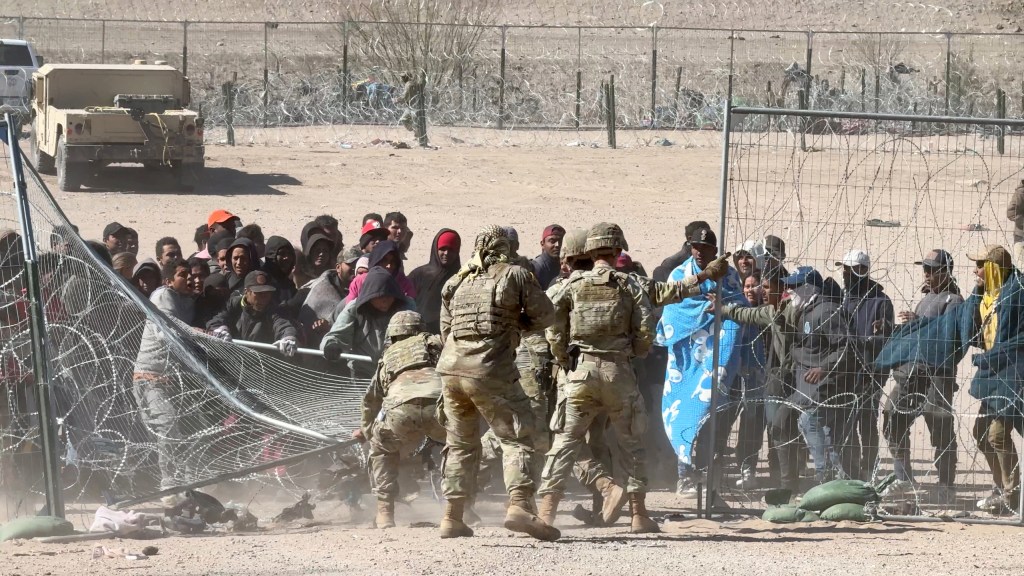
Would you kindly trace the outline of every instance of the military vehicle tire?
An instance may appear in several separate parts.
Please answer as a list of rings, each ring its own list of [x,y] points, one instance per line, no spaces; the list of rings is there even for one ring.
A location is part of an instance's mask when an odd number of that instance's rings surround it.
[[[57,143],[56,166],[58,188],[62,191],[77,191],[80,189],[82,177],[84,172],[83,167],[68,161],[67,157],[66,144],[59,136]]]
[[[56,173],[55,159],[51,156],[45,153],[40,149],[37,138],[37,133],[34,123],[30,127],[29,141],[30,153],[30,159],[38,173],[52,175]]]

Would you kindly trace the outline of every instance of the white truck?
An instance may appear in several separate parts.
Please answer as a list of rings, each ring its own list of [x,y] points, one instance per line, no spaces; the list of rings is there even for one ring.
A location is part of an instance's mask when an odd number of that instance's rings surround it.
[[[29,120],[31,112],[31,81],[33,73],[43,64],[42,57],[38,56],[30,44],[26,40],[8,39],[0,39],[0,108],[17,114],[23,123]]]

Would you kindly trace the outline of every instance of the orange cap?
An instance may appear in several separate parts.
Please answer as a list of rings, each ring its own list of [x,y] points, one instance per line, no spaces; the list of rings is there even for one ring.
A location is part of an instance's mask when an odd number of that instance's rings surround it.
[[[213,229],[214,224],[227,222],[238,217],[225,210],[219,209],[211,213],[208,218],[208,228]]]

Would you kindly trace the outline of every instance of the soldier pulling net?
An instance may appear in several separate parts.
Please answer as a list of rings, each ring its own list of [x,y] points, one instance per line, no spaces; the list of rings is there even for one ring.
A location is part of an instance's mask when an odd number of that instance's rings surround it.
[[[61,484],[66,498],[116,501],[132,497],[173,493],[177,487],[242,476],[256,477],[295,491],[310,487],[311,471],[298,463],[302,454],[321,452],[326,463],[332,448],[350,439],[348,431],[359,426],[359,403],[367,382],[339,373],[331,374],[302,367],[280,355],[262,353],[210,337],[162,314],[107,264],[80,236],[32,169],[26,166],[26,199],[31,212],[31,230],[20,230],[13,196],[0,198],[0,365],[3,399],[0,459],[4,491],[9,495],[8,516],[30,513],[34,494],[43,492],[36,397],[38,384],[33,367],[23,236],[27,231],[36,248],[46,333],[47,379],[59,436],[58,453]],[[1,185],[5,191],[14,189],[7,169]],[[163,366],[157,374],[145,374],[154,362]],[[10,148],[4,147],[5,166],[10,166]],[[151,357],[145,362],[139,348],[148,348]]]

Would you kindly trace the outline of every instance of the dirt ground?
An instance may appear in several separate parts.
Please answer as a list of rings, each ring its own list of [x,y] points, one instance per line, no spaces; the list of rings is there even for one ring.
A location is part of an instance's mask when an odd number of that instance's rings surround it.
[[[500,525],[502,506],[496,501],[483,504],[485,520],[473,539],[440,540],[435,526],[440,516],[440,504],[416,501],[413,508],[398,506],[398,528],[384,531],[368,528],[369,516],[353,519],[345,507],[324,505],[315,511],[316,521],[262,528],[260,533],[238,534],[225,533],[151,540],[106,540],[68,544],[46,544],[30,541],[0,543],[5,562],[0,573],[10,576],[97,573],[118,573],[174,575],[343,574],[553,574],[572,576],[612,574],[864,574],[997,574],[1018,572],[1024,558],[1017,528],[939,523],[815,523],[796,526],[777,526],[756,519],[702,520],[679,515],[680,499],[669,493],[655,493],[648,499],[654,514],[667,518],[661,535],[630,535],[623,520],[612,528],[585,528],[565,511],[572,505],[563,501],[558,521],[563,537],[558,543],[542,543],[507,532]],[[160,553],[147,559],[91,558],[95,547],[138,553],[145,545],[156,545]]]
[[[444,226],[457,229],[468,245],[479,229],[490,222],[515,226],[519,231],[523,254],[532,257],[540,251],[540,231],[555,221],[571,229],[614,218],[625,229],[633,256],[654,266],[682,244],[682,225],[694,218],[714,219],[718,209],[720,156],[717,132],[697,133],[687,137],[703,146],[638,147],[616,150],[562,145],[552,140],[579,141],[581,136],[574,132],[545,135],[541,144],[533,133],[510,132],[497,143],[494,131],[460,131],[459,145],[439,134],[437,150],[402,149],[370,144],[373,139],[410,140],[403,129],[286,129],[261,131],[255,145],[209,146],[203,183],[194,195],[177,191],[169,175],[145,173],[140,166],[114,166],[90,183],[95,187],[72,193],[55,192],[58,202],[85,237],[98,239],[105,224],[115,220],[140,231],[140,256],[149,256],[157,239],[168,234],[179,239],[187,253],[195,229],[213,209],[225,208],[240,216],[245,223],[260,223],[266,236],[281,235],[297,243],[302,224],[325,212],[339,218],[347,246],[357,242],[361,216],[369,212],[403,211],[415,235],[407,269],[425,263],[433,233]],[[600,141],[601,132],[581,133],[586,141]],[[290,145],[277,145],[275,136],[283,132]],[[679,166],[687,166],[686,184],[679,181]],[[43,179],[55,191],[55,178]],[[351,143],[352,149],[339,148],[339,142]],[[217,135],[210,135],[207,142],[217,142]]]

